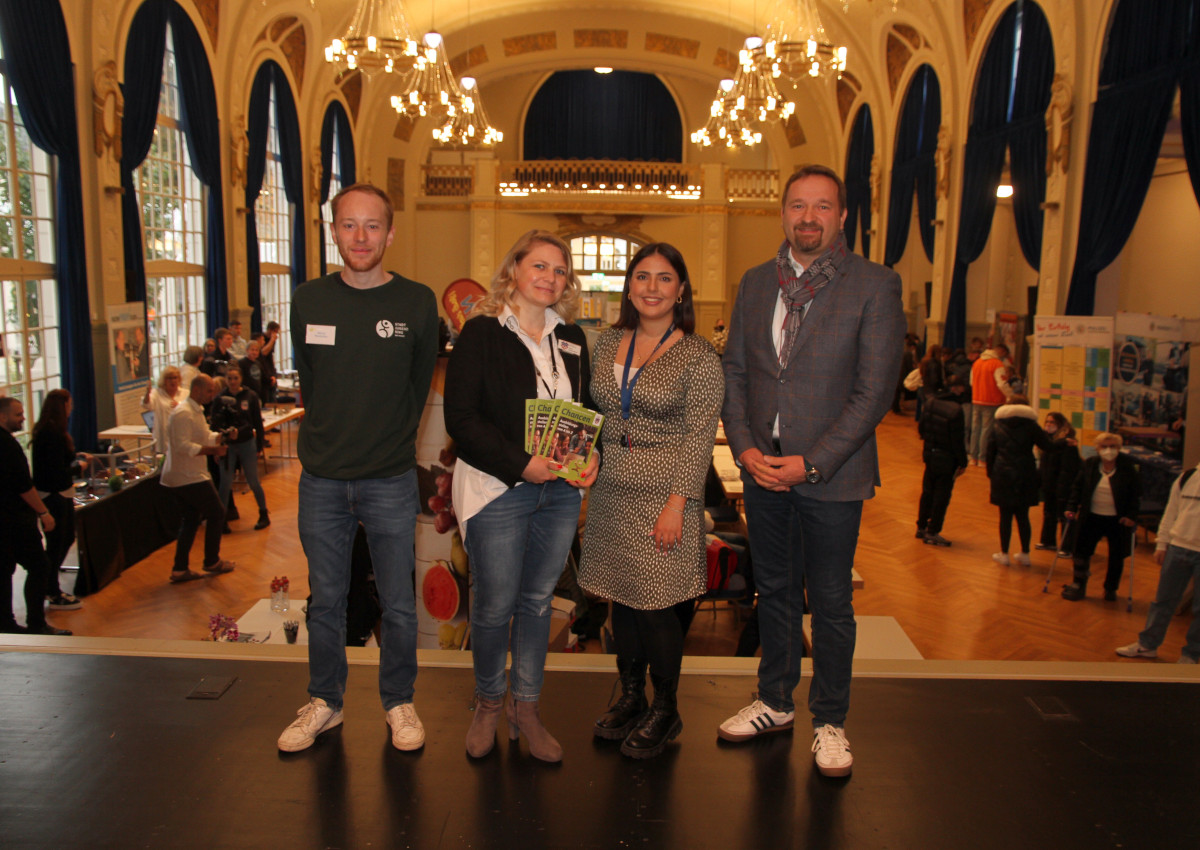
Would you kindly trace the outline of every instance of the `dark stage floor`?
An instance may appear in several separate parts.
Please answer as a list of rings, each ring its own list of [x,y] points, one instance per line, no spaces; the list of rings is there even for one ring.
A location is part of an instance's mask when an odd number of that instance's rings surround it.
[[[1200,840],[1200,689],[1195,684],[857,678],[849,734],[858,764],[850,781],[826,780],[816,773],[802,729],[736,746],[717,741],[715,725],[748,700],[752,677],[688,675],[680,687],[685,731],[666,754],[640,763],[621,757],[615,743],[593,741],[590,723],[607,702],[614,676],[553,671],[547,675],[542,714],[567,751],[562,766],[544,766],[504,740],[488,758],[472,763],[462,749],[472,685],[469,669],[422,668],[416,702],[428,734],[424,751],[406,755],[389,747],[372,666],[351,666],[346,723],[305,753],[282,755],[274,741],[304,699],[306,665],[274,661],[144,658],[11,652],[0,654],[0,846],[7,848],[630,848],[1008,848],[1194,848]],[[237,676],[236,683],[216,702],[185,699],[204,676]]]

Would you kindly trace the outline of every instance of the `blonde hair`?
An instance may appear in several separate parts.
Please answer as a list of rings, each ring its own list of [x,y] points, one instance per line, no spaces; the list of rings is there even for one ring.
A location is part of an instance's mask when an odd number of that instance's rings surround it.
[[[181,372],[179,368],[170,364],[161,370],[157,386],[160,388],[165,388],[165,384],[168,377],[173,376],[181,378]]]
[[[1123,437],[1119,434],[1111,432],[1099,432],[1094,439],[1094,445],[1098,447],[1102,444],[1114,443],[1119,447],[1123,447]]]
[[[562,253],[567,272],[567,282],[561,297],[553,306],[554,310],[567,321],[572,321],[576,314],[581,286],[574,270],[569,246],[558,236],[548,231],[536,229],[526,233],[510,248],[493,277],[489,294],[481,301],[475,312],[489,316],[498,316],[505,306],[513,307],[516,284],[517,265],[539,244],[545,244],[557,248]]]

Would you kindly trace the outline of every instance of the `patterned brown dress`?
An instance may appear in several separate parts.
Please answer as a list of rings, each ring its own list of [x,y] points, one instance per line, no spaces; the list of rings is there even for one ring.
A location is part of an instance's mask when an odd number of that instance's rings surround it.
[[[703,594],[706,589],[705,543],[703,519],[703,493],[724,392],[723,372],[710,342],[696,335],[686,335],[647,366],[635,386],[629,420],[621,419],[620,386],[612,368],[623,331],[611,328],[599,338],[594,352],[591,391],[596,404],[606,418],[602,430],[603,460],[597,483],[591,488],[578,583],[589,592],[639,610],[659,610]],[[659,553],[650,534],[670,493],[686,496],[681,543],[672,550]],[[626,433],[631,438],[632,450],[623,444]]]

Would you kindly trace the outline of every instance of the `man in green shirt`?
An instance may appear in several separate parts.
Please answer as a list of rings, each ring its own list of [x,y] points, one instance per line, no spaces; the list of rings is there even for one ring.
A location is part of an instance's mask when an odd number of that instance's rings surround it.
[[[298,751],[311,746],[317,735],[342,723],[342,703],[347,673],[345,650],[346,603],[353,543],[360,521],[365,528],[383,612],[379,683],[393,745],[402,750],[420,749],[425,732],[413,706],[417,629],[413,583],[415,519],[419,509],[414,446],[420,417],[429,390],[437,353],[438,319],[435,295],[428,287],[383,270],[383,256],[394,235],[392,206],[386,194],[370,184],[355,184],[342,190],[332,201],[334,236],[345,264],[343,270],[303,284],[293,294],[290,329],[306,412],[297,446],[303,470],[299,486],[298,530],[309,565],[309,701],[277,741],[281,751]]]

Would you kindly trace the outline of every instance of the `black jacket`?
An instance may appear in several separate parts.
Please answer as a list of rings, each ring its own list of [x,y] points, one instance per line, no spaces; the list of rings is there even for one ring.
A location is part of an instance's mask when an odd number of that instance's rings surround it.
[[[1109,481],[1118,517],[1136,521],[1140,508],[1141,482],[1137,465],[1130,456],[1122,452],[1116,457],[1116,468]],[[1076,513],[1080,525],[1090,516],[1092,496],[1101,478],[1101,459],[1096,455],[1085,460],[1073,484],[1064,511]]]
[[[537,375],[531,355],[520,339],[493,316],[478,316],[465,323],[447,364],[444,400],[444,415],[447,432],[455,440],[457,455],[474,467],[501,480],[511,488],[519,482],[532,455],[524,450],[526,430],[525,400],[537,397]],[[588,407],[594,407],[590,395],[590,363],[585,334],[578,325],[560,324],[554,331],[555,351],[570,382],[572,398]],[[578,354],[562,350],[561,343],[577,349]]]
[[[929,453],[943,452],[953,457],[957,468],[966,468],[968,459],[965,444],[965,427],[964,416],[961,401],[969,398],[969,394],[957,395],[952,392],[943,392],[926,402],[919,425],[919,434],[923,438],[927,461]]]
[[[1033,453],[1034,445],[1045,451],[1051,449],[1051,440],[1041,426],[1037,413],[1026,404],[1005,404],[996,409],[994,428],[987,447],[987,471],[990,482],[990,503],[1001,507],[1014,508],[1028,507],[1038,503],[1038,491],[1040,480]]]
[[[258,396],[253,390],[243,387],[236,396],[231,395],[228,390],[215,398],[211,406],[210,423],[215,430],[221,430],[231,427],[237,427],[237,438],[231,442],[240,443],[255,437],[257,448],[261,449],[264,444],[264,426],[261,413],[261,406]]]
[[[1052,438],[1050,449],[1043,452],[1040,462],[1041,490],[1043,501],[1052,501],[1065,502],[1069,496],[1071,488],[1082,465],[1082,460],[1076,447],[1068,444],[1067,437]]]

